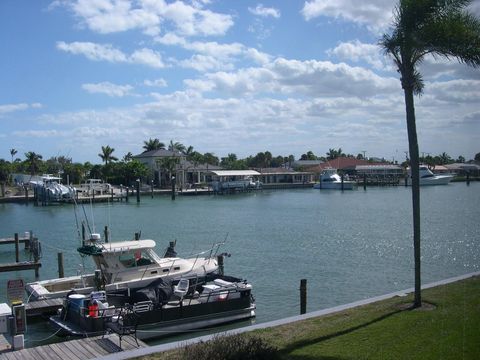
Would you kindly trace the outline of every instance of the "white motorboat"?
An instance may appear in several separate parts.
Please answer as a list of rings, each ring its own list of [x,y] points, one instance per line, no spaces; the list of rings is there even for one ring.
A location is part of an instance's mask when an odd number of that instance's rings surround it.
[[[76,191],[74,187],[61,184],[61,177],[55,177],[49,174],[41,176],[41,180],[33,180],[29,182],[32,187],[37,194],[38,199],[45,201],[59,201],[72,199],[75,197]]]
[[[353,190],[357,186],[356,182],[346,179],[342,180],[341,176],[337,173],[337,169],[331,168],[325,168],[320,175],[320,181],[312,186],[316,189],[325,189],[348,190]]]
[[[141,288],[160,278],[168,278],[172,280],[177,280],[181,278],[189,278],[202,279],[218,270],[217,252],[220,244],[216,244],[209,250],[190,258],[178,258],[171,245],[163,258],[157,255],[154,250],[156,244],[154,240],[141,240],[101,243],[99,234],[92,234],[91,239],[76,250],[82,255],[92,256],[97,270],[93,273],[82,275],[33,282],[26,285],[26,291],[30,300],[39,300],[64,297],[72,290],[80,294],[88,294],[96,289],[101,287],[108,291]]]
[[[446,185],[453,179],[453,175],[447,174],[439,175],[435,174],[425,165],[420,165],[419,170],[419,178],[421,186],[428,185]],[[407,185],[412,185],[411,176],[411,170],[409,167],[407,170],[408,174],[407,181]]]

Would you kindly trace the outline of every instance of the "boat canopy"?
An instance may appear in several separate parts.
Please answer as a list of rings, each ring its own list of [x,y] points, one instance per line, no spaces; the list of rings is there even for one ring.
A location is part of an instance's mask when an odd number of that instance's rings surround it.
[[[262,175],[258,172],[253,170],[215,170],[209,172],[211,173],[218,176],[257,176]]]
[[[145,249],[150,249],[155,248],[156,244],[154,240],[131,240],[133,241],[128,241],[98,244],[94,243],[87,245],[82,246],[77,249],[81,254],[88,255],[100,255],[106,253],[115,253],[130,252]]]

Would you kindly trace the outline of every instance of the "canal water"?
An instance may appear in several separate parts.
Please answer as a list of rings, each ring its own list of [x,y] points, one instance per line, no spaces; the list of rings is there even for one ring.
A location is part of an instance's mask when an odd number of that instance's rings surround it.
[[[170,241],[177,240],[177,251],[181,257],[209,249],[213,243],[226,241],[221,250],[232,255],[225,259],[225,273],[247,279],[253,284],[257,307],[256,323],[273,320],[299,314],[299,279],[307,279],[308,293],[307,311],[312,311],[413,287],[413,256],[411,188],[399,187],[371,187],[366,190],[345,191],[304,189],[292,190],[269,190],[226,196],[178,196],[174,202],[167,196],[143,196],[138,205],[132,197],[129,203],[95,204],[77,210],[78,220],[82,220],[84,211],[90,220],[94,219],[96,231],[102,233],[105,225],[110,227],[112,241],[133,239],[135,232],[141,232],[142,239],[154,239],[157,243],[157,252],[162,254]],[[422,282],[426,283],[476,271],[480,269],[480,182],[469,184],[461,183],[421,188],[422,236]],[[0,204],[0,237],[10,237],[16,232],[32,230],[41,241],[43,253],[40,279],[57,277],[57,252],[65,253],[65,275],[75,275],[81,266],[92,271],[91,259],[79,257],[75,250],[79,243],[74,206],[68,205],[41,207],[18,204]],[[6,302],[6,280],[21,277],[26,282],[34,281],[34,270],[15,273],[1,273],[0,302]],[[42,325],[32,324],[27,335],[27,346],[34,346],[37,339],[48,337],[53,331]],[[0,262],[13,262],[15,257],[13,244],[0,247]],[[22,253],[23,259],[28,259],[29,253]]]

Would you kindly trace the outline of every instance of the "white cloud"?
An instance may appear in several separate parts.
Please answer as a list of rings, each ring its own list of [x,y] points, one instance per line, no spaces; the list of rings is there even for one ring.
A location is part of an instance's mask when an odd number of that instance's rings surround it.
[[[336,19],[341,19],[363,25],[375,32],[386,29],[391,22],[392,12],[397,0],[371,0],[367,1],[345,0],[338,0],[334,1],[328,0],[310,0],[305,2],[302,10],[302,14],[307,21],[322,16],[332,17]]]
[[[57,48],[60,50],[71,53],[75,55],[83,55],[91,60],[97,61],[120,62],[127,62],[127,56],[122,52],[109,44],[98,44],[90,42],[77,42],[67,43],[60,40],[57,44]]]
[[[144,83],[142,83],[146,86],[153,87],[167,87],[167,82],[165,79],[161,78],[153,80],[144,80]]]
[[[263,4],[259,4],[254,8],[248,7],[248,10],[253,14],[257,16],[265,17],[269,17],[270,16],[276,18],[280,18],[281,14],[279,10],[274,8],[268,7],[264,7]]]
[[[75,55],[83,55],[89,59],[95,61],[105,61],[115,63],[126,63],[146,65],[155,68],[162,68],[166,65],[163,63],[161,54],[151,49],[145,48],[134,51],[131,55],[127,55],[109,44],[98,44],[90,42],[78,42],[66,43],[62,41],[57,42],[57,48],[60,50],[71,53]]]
[[[365,61],[366,63],[372,65],[376,69],[382,70],[387,68],[386,62],[390,59],[383,55],[379,46],[375,44],[369,44],[363,43],[358,40],[340,43],[335,48],[327,50],[327,54],[330,56],[334,56],[341,60],[356,62]]]
[[[157,36],[164,27],[170,26],[171,30],[185,36],[197,36],[224,35],[233,24],[232,16],[213,12],[205,9],[203,5],[208,5],[208,1],[196,1],[191,5],[178,1],[168,3],[163,0],[143,0],[134,2],[126,0],[104,0],[100,1],[90,0],[79,0],[65,3],[84,26],[93,31],[104,34],[138,29],[150,36]]]
[[[30,103],[32,104],[24,103],[18,103],[16,104],[10,104],[0,105],[0,117],[6,114],[20,111],[24,111],[30,109],[35,109],[42,108],[42,104],[38,103]]]
[[[163,63],[161,54],[150,49],[145,48],[137,50],[130,56],[129,60],[133,63],[146,65],[155,68],[164,68],[165,64]]]
[[[113,84],[109,82],[103,82],[95,84],[91,83],[83,84],[82,87],[85,90],[90,93],[98,93],[107,95],[111,97],[123,97],[131,94],[133,87],[129,85],[119,85]]]

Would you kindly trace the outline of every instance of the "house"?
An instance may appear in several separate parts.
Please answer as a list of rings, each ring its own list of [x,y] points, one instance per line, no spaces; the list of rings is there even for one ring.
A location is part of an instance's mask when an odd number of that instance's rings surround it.
[[[264,168],[256,169],[260,174],[258,177],[262,184],[279,183],[307,183],[314,182],[315,177],[315,173],[310,172],[306,171],[295,171],[291,169],[281,168]]]
[[[171,185],[171,176],[174,175],[176,186],[180,188],[187,188],[195,184],[208,182],[210,180],[207,174],[212,170],[221,169],[221,167],[215,165],[194,163],[188,160],[185,154],[179,152],[161,149],[144,152],[132,158],[146,165],[150,171],[149,181],[153,181],[156,186],[161,188]],[[171,174],[166,165],[169,159],[174,159],[173,170]]]

